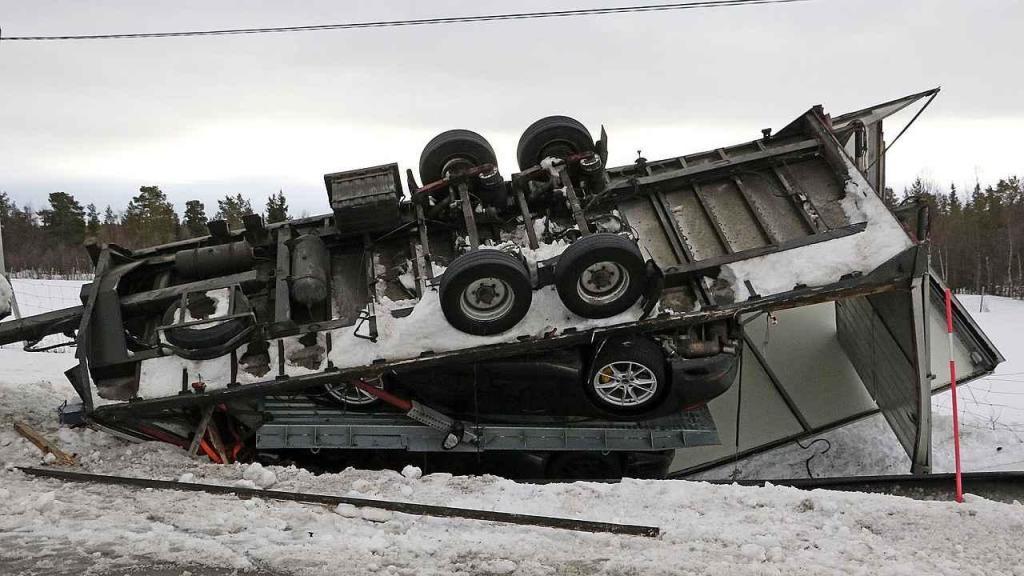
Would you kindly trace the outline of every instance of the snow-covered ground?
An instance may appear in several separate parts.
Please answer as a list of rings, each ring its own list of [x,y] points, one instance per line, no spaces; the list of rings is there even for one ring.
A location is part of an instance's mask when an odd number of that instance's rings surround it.
[[[296,468],[211,464],[190,458],[177,448],[157,443],[130,444],[89,429],[57,430],[54,410],[62,400],[75,398],[61,372],[74,362],[71,353],[28,354],[8,347],[0,353],[0,574],[230,573],[233,569],[264,574],[849,574],[999,574],[1024,576],[1024,555],[1019,542],[1024,529],[1024,506],[970,498],[962,505],[865,494],[799,491],[780,487],[753,488],[682,481],[627,481],[611,485],[589,483],[528,485],[493,477],[460,477],[352,470],[317,476]],[[664,532],[657,539],[580,533],[452,519],[441,519],[193,493],[162,492],[96,485],[76,485],[26,477],[12,467],[39,464],[38,450],[11,430],[13,419],[25,420],[79,456],[83,470],[175,480],[267,487],[659,526]],[[967,296],[965,303],[1009,360],[994,375],[962,391],[966,469],[1021,468],[1024,403],[1024,350],[1013,329],[1024,321],[1024,302],[986,297],[988,312],[976,313],[978,300]],[[866,474],[907,471],[904,458],[882,422],[867,420],[832,434],[833,449],[811,462],[816,476],[829,472]],[[74,305],[78,295],[74,283],[14,280],[23,313]],[[807,451],[797,448],[760,458],[759,476],[803,475]],[[942,469],[948,461],[948,421],[937,417],[935,458]],[[936,411],[949,404],[937,397]]]

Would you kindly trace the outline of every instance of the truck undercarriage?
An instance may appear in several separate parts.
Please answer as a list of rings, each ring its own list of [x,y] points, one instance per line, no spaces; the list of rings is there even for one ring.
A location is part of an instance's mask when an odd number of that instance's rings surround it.
[[[740,320],[754,314],[907,289],[927,273],[927,211],[911,205],[894,216],[876,193],[883,173],[882,158],[867,145],[885,105],[834,120],[816,106],[782,129],[747,143],[680,157],[607,168],[608,137],[603,128],[596,142],[582,124],[561,115],[542,119],[527,128],[517,147],[518,171],[506,180],[486,139],[468,130],[447,131],[427,143],[419,162],[419,178],[391,164],[324,175],[331,214],[267,225],[256,215],[246,217],[243,229],[230,230],[224,221],[210,222],[208,236],[142,249],[89,243],[96,279],[82,289],[82,306],[0,323],[0,343],[27,340],[29,349],[47,335],[65,333],[77,340],[79,365],[67,373],[82,399],[82,415],[89,421],[137,438],[164,440],[227,462],[261,449],[600,451],[647,452],[718,442],[706,403],[729,389],[736,378],[744,339]]]

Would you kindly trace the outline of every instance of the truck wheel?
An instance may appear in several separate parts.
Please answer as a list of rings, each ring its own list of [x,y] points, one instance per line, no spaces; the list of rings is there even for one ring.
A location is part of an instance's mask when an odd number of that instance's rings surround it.
[[[586,393],[599,409],[617,417],[627,417],[640,415],[657,407],[668,391],[664,352],[657,343],[647,337],[638,337],[627,340],[608,340],[595,357],[588,379],[584,384]]]
[[[379,403],[379,398],[368,393],[356,386],[350,382],[343,382],[341,383],[324,385],[324,392],[326,397],[333,402],[352,408],[360,408],[370,406]],[[370,380],[364,380],[365,383],[377,388],[383,389],[384,385],[381,376]]]
[[[522,262],[515,257],[497,250],[482,249],[459,256],[446,270],[441,279],[439,291],[442,310],[449,324],[463,332],[475,335],[488,335],[500,333],[515,326],[528,312],[532,299],[532,289],[528,273]]]
[[[568,247],[558,259],[555,270],[555,284],[563,304],[572,312],[586,318],[606,318],[620,313],[631,307],[643,294],[646,284],[646,265],[636,244],[626,237],[608,233],[598,233],[581,238]]]
[[[456,129],[444,132],[431,139],[422,151],[419,166],[420,179],[423,185],[443,179],[446,173],[462,170],[489,163],[496,165],[497,161],[492,147],[481,135],[469,130]]]
[[[191,327],[169,328],[163,332],[167,342],[177,347],[195,352],[191,359],[209,359],[215,356],[203,357],[202,353],[223,345],[229,342],[248,328],[247,323],[241,319],[237,318],[229,320],[222,321],[201,327]],[[163,316],[163,325],[170,326],[177,322],[180,305],[176,302],[169,307]]]
[[[536,121],[525,130],[517,145],[517,159],[520,170],[524,171],[539,164],[543,160],[548,157],[564,158],[573,154],[595,150],[593,138],[583,124],[572,118],[564,116],[549,116]]]

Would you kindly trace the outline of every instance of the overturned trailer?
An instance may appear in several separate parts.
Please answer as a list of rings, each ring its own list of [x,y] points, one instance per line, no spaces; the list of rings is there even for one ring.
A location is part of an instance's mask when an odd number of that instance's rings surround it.
[[[68,372],[89,421],[138,437],[174,442],[225,461],[256,450],[351,450],[613,452],[632,455],[687,447],[696,457],[680,466],[688,471],[714,464],[730,447],[696,449],[720,443],[711,415],[725,398],[760,351],[751,339],[750,318],[786,309],[831,306],[842,345],[877,409],[884,410],[920,471],[929,465],[926,423],[931,386],[927,329],[931,285],[927,264],[927,211],[914,205],[894,216],[875,192],[885,183],[881,120],[931,91],[833,119],[816,106],[778,132],[744,144],[668,159],[607,169],[608,135],[595,140],[584,126],[565,116],[546,117],[527,128],[518,145],[518,171],[506,181],[486,140],[467,130],[446,131],[426,144],[419,165],[420,184],[393,164],[325,175],[332,214],[268,225],[251,215],[239,231],[214,221],[206,237],[138,250],[89,244],[97,275],[82,291],[82,306],[0,324],[0,344],[63,332],[77,338],[79,365]],[[776,377],[773,385],[802,426],[744,451],[816,431]],[[972,325],[965,338],[984,342],[972,374],[989,371],[1000,358]],[[862,326],[879,315],[892,340],[880,342]],[[876,375],[878,349],[891,357],[892,368]],[[909,324],[886,322],[885,315],[904,314]],[[799,363],[824,361],[795,350]],[[810,384],[828,391],[829,381]]]

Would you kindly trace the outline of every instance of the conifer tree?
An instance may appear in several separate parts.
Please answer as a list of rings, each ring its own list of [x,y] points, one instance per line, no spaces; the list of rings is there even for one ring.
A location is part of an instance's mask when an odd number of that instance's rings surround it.
[[[267,201],[266,206],[266,219],[268,223],[272,223],[285,221],[289,219],[288,210],[288,205],[281,189],[279,192],[270,196]]]

